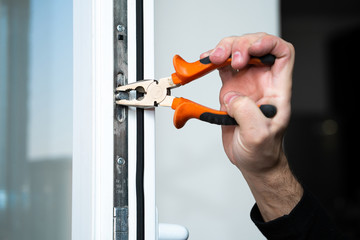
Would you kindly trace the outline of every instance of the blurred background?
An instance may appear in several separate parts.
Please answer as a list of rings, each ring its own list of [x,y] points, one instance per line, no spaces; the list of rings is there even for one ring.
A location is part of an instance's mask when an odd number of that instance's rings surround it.
[[[71,238],[71,171],[72,147],[72,0],[0,0],[0,240],[35,239],[40,240],[51,239],[62,240]]]
[[[155,0],[155,77],[164,77],[172,73],[172,56],[179,54],[189,61],[198,60],[200,54],[214,47],[220,39],[226,36],[262,31],[281,36],[294,44],[296,51],[296,62],[294,72],[292,119],[285,138],[285,147],[292,168],[299,180],[319,198],[342,231],[352,239],[360,239],[360,191],[356,161],[359,130],[356,124],[356,90],[359,49],[357,45],[360,28],[360,10],[357,1],[349,0],[337,1],[331,0],[323,1],[234,0],[218,1],[213,0],[179,1]],[[72,0],[0,0],[0,240],[35,239],[71,239],[71,182],[72,134]],[[254,201],[246,184],[240,173],[227,159],[222,149],[219,127],[192,120],[181,130],[176,130],[172,124],[173,110],[159,107],[156,112],[157,198],[160,222],[180,223],[190,229],[190,239],[264,239],[250,220],[249,213]],[[173,92],[177,96],[182,96],[214,108],[218,108],[218,91],[221,86],[218,76],[216,72]]]
[[[281,1],[281,36],[295,45],[296,55],[293,83],[292,119],[285,140],[285,147],[292,168],[299,180],[319,198],[342,231],[352,239],[360,239],[360,184],[357,161],[359,160],[357,149],[359,130],[357,126],[358,116],[354,107],[357,103],[358,93],[356,82],[360,79],[358,71],[358,57],[360,53],[360,47],[358,43],[360,31],[360,6],[358,1],[344,0],[340,2],[332,0],[326,1]]]

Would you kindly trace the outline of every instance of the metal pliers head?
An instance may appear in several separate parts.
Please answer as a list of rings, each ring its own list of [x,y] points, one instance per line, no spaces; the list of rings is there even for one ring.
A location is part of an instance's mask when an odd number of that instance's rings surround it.
[[[128,85],[120,86],[116,88],[116,92],[126,92],[131,95],[131,91],[137,92],[135,96],[129,96],[129,99],[121,99],[121,97],[116,97],[116,104],[122,105],[131,106],[142,108],[150,108],[160,106],[169,106],[171,107],[174,97],[170,96],[170,90],[178,86],[172,82],[171,76],[167,78],[163,78],[159,80],[142,80]]]

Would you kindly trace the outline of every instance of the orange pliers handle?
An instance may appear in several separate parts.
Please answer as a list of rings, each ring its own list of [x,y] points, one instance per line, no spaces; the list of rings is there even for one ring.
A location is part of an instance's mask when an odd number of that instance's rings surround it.
[[[174,124],[176,128],[182,128],[189,119],[194,118],[207,122],[220,125],[236,125],[237,123],[234,118],[230,117],[227,112],[215,110],[201,105],[184,98],[174,98],[171,107],[175,110],[174,117]],[[173,64],[176,72],[171,75],[173,83],[177,85],[184,85],[192,81],[205,75],[214,70],[231,64],[231,58],[228,59],[223,63],[219,65],[213,64],[208,57],[202,59],[192,63],[187,62],[178,55],[175,55],[173,59]],[[274,64],[275,60],[275,56],[269,54],[261,57],[251,57],[248,64],[260,66],[270,66]],[[276,107],[272,105],[260,105],[260,109],[266,117],[270,118],[276,115]]]
[[[229,58],[223,63],[219,65],[213,64],[208,56],[195,62],[190,63],[185,61],[183,58],[176,54],[173,59],[173,64],[176,72],[171,75],[173,82],[176,84],[184,85],[188,83],[209,73],[214,70],[231,64],[231,58]],[[266,66],[272,66],[275,61],[275,56],[270,54],[260,57],[251,57],[248,63],[249,65]]]

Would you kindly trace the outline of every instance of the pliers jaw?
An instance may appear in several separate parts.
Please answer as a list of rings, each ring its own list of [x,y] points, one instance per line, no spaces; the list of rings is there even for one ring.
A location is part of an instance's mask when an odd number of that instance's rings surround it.
[[[144,80],[123,86],[116,87],[116,104],[131,106],[142,108],[150,108],[160,106],[167,106],[171,107],[174,97],[170,95],[170,89],[177,87],[179,85],[174,84],[171,77],[163,78],[159,80]],[[123,99],[124,95],[124,91],[129,94],[129,99]],[[141,93],[139,98],[138,94],[134,97],[131,94],[132,91],[137,92],[135,93]]]

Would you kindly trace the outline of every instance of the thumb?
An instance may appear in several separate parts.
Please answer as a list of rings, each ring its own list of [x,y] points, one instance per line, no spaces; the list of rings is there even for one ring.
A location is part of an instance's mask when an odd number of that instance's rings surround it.
[[[264,116],[254,101],[248,97],[241,94],[237,92],[229,92],[224,95],[223,100],[226,110],[229,115],[234,118],[240,127],[240,130],[251,130],[251,129],[255,130],[264,124],[263,120]]]

